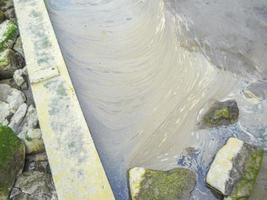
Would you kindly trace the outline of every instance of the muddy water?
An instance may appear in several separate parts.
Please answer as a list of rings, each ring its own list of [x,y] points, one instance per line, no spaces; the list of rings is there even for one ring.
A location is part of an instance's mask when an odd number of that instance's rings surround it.
[[[128,199],[127,180],[127,171],[129,167],[140,166],[158,169],[169,169],[178,165],[190,167],[198,173],[198,184],[192,195],[192,199],[216,199],[205,186],[204,179],[207,168],[219,146],[230,136],[235,135],[249,142],[261,145],[266,144],[266,120],[267,105],[264,100],[256,102],[244,96],[242,91],[249,83],[264,78],[265,69],[261,63],[266,63],[264,57],[257,54],[256,47],[265,48],[260,45],[246,49],[245,41],[258,42],[261,36],[266,36],[266,13],[263,8],[259,7],[261,31],[259,36],[255,34],[259,29],[243,34],[240,40],[233,39],[241,33],[233,31],[229,35],[223,30],[218,30],[215,26],[222,27],[224,22],[226,28],[235,26],[231,20],[223,20],[223,11],[217,8],[225,1],[208,1],[204,4],[196,0],[190,0],[191,4],[178,0],[62,0],[58,1],[47,0],[47,7],[76,91],[84,113],[116,197],[120,200]],[[236,98],[240,107],[241,117],[239,123],[226,128],[206,130],[198,130],[197,126],[199,117],[205,108],[213,101],[228,98]],[[234,10],[239,5],[235,3],[233,7],[224,5],[225,12],[230,16],[239,16]],[[204,13],[217,15],[219,26]],[[186,152],[186,147],[195,147],[194,151]],[[250,9],[248,1],[242,6]],[[249,24],[242,21],[241,28]],[[257,55],[253,61],[247,58]],[[218,5],[210,8],[209,3]],[[210,12],[216,8],[219,12]],[[253,30],[251,26],[244,30]],[[246,11],[240,10],[241,16]],[[260,5],[265,3],[260,1]]]

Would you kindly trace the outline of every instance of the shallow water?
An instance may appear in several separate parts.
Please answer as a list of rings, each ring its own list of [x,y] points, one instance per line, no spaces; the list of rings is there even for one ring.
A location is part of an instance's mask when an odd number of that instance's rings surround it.
[[[262,100],[255,102],[245,96],[242,91],[251,82],[265,78],[267,61],[262,52],[267,49],[267,3],[263,1],[218,1],[176,0],[93,0],[47,0],[48,10],[77,94],[90,129],[116,197],[121,200],[128,199],[127,180],[126,172],[130,167],[139,166],[161,169],[169,169],[178,165],[190,167],[198,173],[198,184],[190,199],[216,199],[204,185],[204,176],[215,152],[224,143],[227,138],[233,135],[252,143],[267,147],[267,121],[267,102]],[[215,100],[221,100],[235,97],[240,108],[240,119],[238,123],[226,128],[203,130],[197,128],[198,120],[203,110]],[[194,146],[195,150],[189,155],[185,154],[185,148]]]

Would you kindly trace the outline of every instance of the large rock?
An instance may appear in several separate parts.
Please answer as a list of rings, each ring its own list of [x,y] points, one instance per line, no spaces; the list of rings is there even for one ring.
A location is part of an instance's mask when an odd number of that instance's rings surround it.
[[[0,200],[6,200],[9,194],[10,190],[14,183],[17,176],[22,170],[24,165],[25,155],[25,149],[24,145],[11,129],[5,126],[0,125]]]
[[[238,139],[234,138],[230,138],[227,142],[226,145],[221,148],[216,155],[214,160],[211,165],[207,175],[206,180],[209,186],[224,195],[227,199],[236,200],[240,199],[244,200],[248,199],[252,191],[258,174],[261,167],[264,152],[263,149],[258,148],[248,144]]]
[[[0,79],[4,79],[11,78],[13,77],[13,73],[18,69],[23,67],[25,65],[24,60],[20,54],[16,53],[12,50],[11,49],[7,49],[1,52],[0,53]]]
[[[173,169],[169,171],[162,171],[140,168],[136,167],[129,170],[129,183],[131,194],[132,200],[188,200],[190,197],[190,193],[193,189],[195,185],[196,181],[196,177],[194,173],[188,169],[183,168],[179,168]]]
[[[229,101],[219,102],[215,102],[203,117],[203,119],[202,126],[211,127],[215,127],[232,124],[236,122],[237,122],[239,115],[239,110],[236,101],[232,100],[227,100]]]
[[[7,48],[12,48],[12,47],[14,44],[18,35],[18,28],[16,24],[12,21],[11,20],[7,20],[0,24],[0,51],[2,51]]]
[[[51,175],[45,173],[34,171],[32,172],[25,172],[21,175],[18,178],[15,184],[15,186],[11,193],[10,198],[12,200],[21,200],[25,199],[30,200],[46,200],[57,199],[56,196],[55,190],[52,179]]]

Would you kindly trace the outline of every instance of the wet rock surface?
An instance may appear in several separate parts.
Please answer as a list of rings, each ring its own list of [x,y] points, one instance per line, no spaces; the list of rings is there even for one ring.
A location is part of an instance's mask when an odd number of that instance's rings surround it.
[[[206,178],[207,184],[212,188],[224,195],[228,199],[236,200],[241,199],[248,199],[252,193],[259,171],[260,171],[264,153],[263,149],[250,145],[236,138],[230,138],[225,145],[219,150],[214,159],[211,165]]]
[[[27,70],[25,66],[24,56],[21,41],[16,23],[14,8],[11,0],[1,0],[0,3],[0,200],[5,200],[9,199],[20,200],[24,199],[39,200],[57,199],[51,175],[48,159],[46,155],[41,131],[39,127],[38,119],[31,92],[28,82]],[[19,173],[23,172],[20,176]]]
[[[238,106],[236,101],[232,100],[227,100],[229,101],[219,102],[215,102],[206,113],[203,117],[203,119],[202,126],[207,127],[211,127],[226,126],[237,122],[239,115],[239,111]]]
[[[129,170],[129,184],[131,192],[131,196],[133,200],[169,200],[173,199],[178,200],[189,200],[190,194],[194,187],[196,182],[196,175],[191,170],[183,168],[178,168],[167,171],[162,171],[140,168],[133,168]]]
[[[11,129],[6,126],[2,126],[0,123],[0,198],[1,200],[5,200],[9,197],[9,193],[15,181],[17,176],[22,172],[24,166],[25,156],[25,148],[23,143],[15,134]]]

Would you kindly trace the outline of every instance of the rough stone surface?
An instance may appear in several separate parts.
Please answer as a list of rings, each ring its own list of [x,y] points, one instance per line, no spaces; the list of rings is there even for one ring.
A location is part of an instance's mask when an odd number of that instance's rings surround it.
[[[12,78],[14,72],[18,69],[24,66],[24,60],[17,54],[12,50],[11,49],[7,49],[1,52],[0,53],[0,78],[3,79]]]
[[[221,193],[225,196],[233,200],[237,200],[241,199],[243,200],[248,199],[253,189],[258,174],[260,170],[263,157],[263,149],[258,148],[248,144],[238,139],[234,138],[230,138],[227,142],[226,145],[221,148],[216,155],[207,175],[206,182],[207,180],[208,185],[215,189]]]
[[[140,168],[132,168],[129,172],[129,182],[131,193],[132,200],[188,200],[190,197],[190,193],[193,189],[196,182],[196,178],[195,174],[191,170],[183,168],[178,168],[167,171],[160,171],[148,169]]]
[[[26,132],[23,132],[19,134],[19,137],[24,141],[26,148],[26,152],[27,154],[31,154],[43,152],[45,151],[44,143],[43,143],[41,130],[39,129],[31,129]]]
[[[27,110],[27,104],[23,103],[14,114],[12,118],[11,119],[9,126],[13,131],[18,132],[19,130],[20,125],[24,118],[26,114]]]
[[[24,69],[19,69],[14,72],[13,78],[17,86],[22,88],[23,89],[27,89],[26,76],[27,74],[26,67],[22,68]]]
[[[6,18],[5,14],[1,9],[0,11],[0,23],[2,23]]]
[[[254,101],[257,102],[261,101],[267,98],[267,81],[258,81],[249,85],[243,92],[245,96],[249,99]]]
[[[47,156],[45,152],[41,153],[29,155],[26,157],[26,161],[24,169],[26,171],[38,171],[47,173],[51,174],[50,168],[49,165]]]
[[[0,200],[6,200],[9,194],[10,190],[14,183],[17,176],[22,170],[24,165],[25,155],[25,149],[24,145],[11,129],[5,126],[0,125]]]
[[[7,20],[0,24],[0,51],[4,50],[6,48],[12,48],[18,35],[18,28],[16,24],[14,22],[10,20]]]
[[[25,172],[19,176],[11,193],[10,198],[12,200],[30,199],[33,200],[46,200],[57,199],[55,194],[55,190],[52,179],[51,175],[45,173],[34,171],[32,172]]]
[[[227,100],[229,101],[219,102],[215,102],[203,117],[203,119],[202,126],[209,127],[215,127],[232,124],[236,122],[237,122],[239,115],[239,110],[236,101],[232,100]]]
[[[24,55],[24,50],[23,52],[21,37],[18,37],[14,46],[13,49],[22,55]]]
[[[22,126],[22,131],[26,132],[27,130],[34,129],[38,127],[38,119],[37,112],[34,106],[32,105],[31,104],[28,108],[26,116]]]
[[[6,103],[2,101],[0,101],[0,123],[4,125],[7,125],[8,123],[8,119],[12,113],[10,112],[9,105]]]
[[[20,91],[14,88],[11,88],[9,85],[5,84],[0,84],[0,101],[1,101],[5,102],[9,104],[10,111],[13,113],[15,113],[20,106],[21,105],[26,101],[25,95]]]

